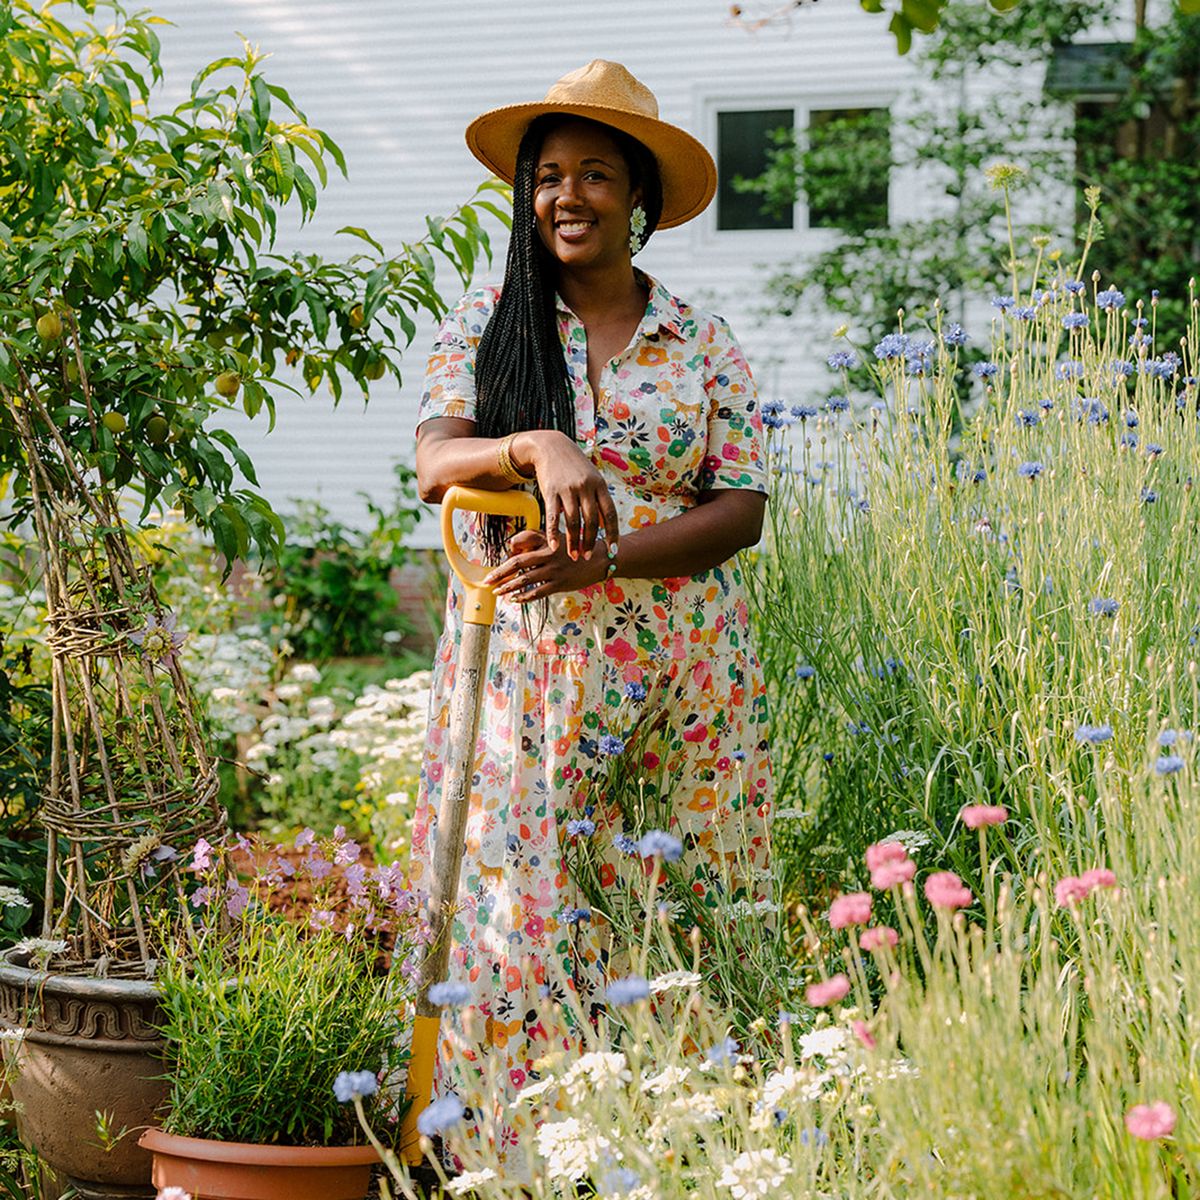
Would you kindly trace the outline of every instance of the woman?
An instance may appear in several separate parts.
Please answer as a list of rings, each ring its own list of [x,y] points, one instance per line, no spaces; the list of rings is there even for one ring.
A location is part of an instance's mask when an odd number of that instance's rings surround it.
[[[763,898],[770,788],[762,681],[747,638],[747,610],[734,554],[759,540],[765,505],[760,418],[748,366],[726,323],[681,302],[631,261],[654,229],[679,224],[703,211],[715,189],[715,167],[701,144],[658,118],[654,96],[619,64],[596,61],[558,81],[544,101],[486,112],[467,129],[468,146],[484,164],[514,185],[513,226],[503,286],[470,293],[444,321],[429,364],[418,429],[417,468],[422,498],[437,502],[454,483],[482,488],[536,487],[545,508],[545,533],[509,533],[496,518],[466,532],[478,559],[488,557],[498,597],[449,977],[468,984],[482,1019],[478,1039],[448,1029],[435,1091],[471,1091],[472,1070],[501,1055],[513,1091],[537,1079],[537,1059],[578,1042],[584,1029],[549,1031],[541,998],[564,1001],[592,1016],[601,1004],[610,951],[601,920],[583,916],[561,850],[570,837],[589,837],[614,862],[642,830],[625,830],[598,788],[613,753],[639,729],[656,731],[638,750],[673,779],[671,832],[685,842],[684,866],[699,897]],[[460,624],[460,591],[452,583],[435,669],[428,748],[414,833],[412,879],[419,890],[428,871]],[[502,1155],[520,1131],[505,1127]]]

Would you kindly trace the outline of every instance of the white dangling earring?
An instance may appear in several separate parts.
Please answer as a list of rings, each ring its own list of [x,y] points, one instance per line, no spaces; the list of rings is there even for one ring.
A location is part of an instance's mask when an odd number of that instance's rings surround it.
[[[642,237],[646,228],[646,212],[640,203],[634,206],[630,215],[630,235],[629,242],[631,255],[636,255],[644,245]]]

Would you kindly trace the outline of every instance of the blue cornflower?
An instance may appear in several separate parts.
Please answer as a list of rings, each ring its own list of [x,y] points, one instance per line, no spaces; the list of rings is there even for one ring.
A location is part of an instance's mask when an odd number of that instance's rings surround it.
[[[1015,300],[1011,296],[1003,295],[999,295],[991,298],[991,305],[1004,313],[1015,304]]]
[[[455,1093],[451,1092],[432,1103],[420,1113],[417,1119],[418,1132],[428,1137],[433,1137],[441,1134],[459,1122],[464,1116],[465,1108],[461,1100]]]
[[[620,737],[612,734],[604,734],[599,740],[599,749],[601,754],[608,756],[615,756],[621,754],[625,748],[625,743]]]
[[[893,333],[885,336],[874,348],[873,352],[876,358],[882,360],[889,360],[903,357],[907,351],[910,344],[908,335],[901,333]]]
[[[732,752],[731,757],[736,761],[741,762],[746,759],[746,752],[740,749]]]
[[[460,1007],[468,1003],[471,997],[471,989],[466,983],[447,980],[436,984],[429,987],[428,998],[431,1004],[449,1007]]]
[[[1097,293],[1096,300],[1098,306],[1108,311],[1114,311],[1125,305],[1125,295],[1115,288],[1111,288]]]
[[[1145,447],[1146,454],[1152,457],[1156,457],[1164,452],[1162,445],[1155,443],[1147,443]]]
[[[342,1071],[336,1078],[333,1085],[334,1096],[341,1104],[349,1103],[355,1098],[365,1098],[375,1095],[378,1090],[378,1082],[375,1074],[367,1069],[362,1071]]]
[[[1111,598],[1097,597],[1091,600],[1089,604],[1089,612],[1094,616],[1100,616],[1110,618],[1115,617],[1120,607],[1119,601]]]
[[[857,511],[864,513],[869,513],[871,510],[870,502],[867,498],[863,497],[855,500],[854,505]]]
[[[818,411],[816,407],[805,405],[799,405],[791,407],[791,415],[795,418],[803,422],[810,418],[817,416]]]
[[[651,830],[642,836],[637,843],[637,851],[643,859],[653,857],[657,857],[669,862],[678,861],[682,855],[682,843],[676,838],[663,830]]]
[[[871,732],[871,726],[866,722],[859,723],[851,721],[847,726],[848,732],[852,735],[861,735]]]
[[[1032,428],[1038,426],[1041,422],[1041,418],[1038,412],[1031,410],[1019,410],[1017,414],[1017,421],[1018,425],[1028,428]]]
[[[636,974],[612,981],[606,988],[606,996],[609,1002],[617,1006],[627,1006],[649,998],[650,993],[647,981]]]
[[[1113,730],[1110,724],[1105,723],[1097,726],[1082,724],[1076,729],[1075,738],[1077,742],[1087,742],[1093,744],[1100,744],[1111,739],[1113,735]]]
[[[771,429],[785,428],[791,424],[791,418],[780,401],[765,401],[761,406],[761,413],[764,426]]]
[[[802,1016],[796,1013],[781,1009],[778,1014],[778,1022],[781,1026],[787,1024],[793,1024],[802,1020]]]
[[[1077,415],[1080,420],[1086,419],[1089,424],[1096,425],[1106,423],[1109,419],[1109,411],[1102,401],[1093,397],[1085,397],[1078,400]]]
[[[839,350],[830,354],[827,359],[828,365],[834,369],[850,369],[857,365],[857,357],[854,352],[847,350]]]
[[[590,837],[595,833],[596,827],[595,822],[586,818],[581,819],[572,819],[567,822],[566,829],[568,836],[575,837],[581,836],[586,837]]]
[[[1132,323],[1134,328],[1139,329],[1147,327],[1149,323],[1148,319],[1143,317],[1138,317]]]
[[[1117,359],[1112,361],[1110,366],[1114,381],[1119,378],[1128,378],[1134,374],[1135,368],[1133,364],[1127,360],[1123,359]]]
[[[629,1167],[620,1166],[610,1169],[601,1176],[598,1182],[598,1195],[603,1198],[625,1195],[640,1186],[640,1176]]]
[[[801,1129],[798,1133],[798,1141],[803,1145],[819,1148],[828,1145],[830,1138],[821,1128],[815,1127]]]
[[[1148,350],[1153,345],[1153,339],[1150,335],[1140,332],[1135,332],[1128,338],[1128,345],[1136,350],[1144,348]]]
[[[978,466],[973,472],[971,476],[971,483],[980,484],[986,481],[987,477],[986,469]]]
[[[1083,292],[1085,288],[1085,284],[1081,281],[1077,280],[1067,280],[1064,285],[1067,292],[1071,294],[1079,294]]]
[[[740,1051],[739,1043],[732,1038],[727,1036],[723,1041],[709,1048],[705,1054],[705,1062],[711,1065],[735,1065]]]
[[[1168,748],[1174,745],[1179,737],[1178,731],[1171,729],[1164,729],[1159,734],[1157,740],[1158,745],[1163,748]]]
[[[1119,440],[1119,445],[1132,450],[1137,448],[1139,441],[1137,435],[1131,432],[1127,432],[1122,434]]]
[[[591,911],[589,908],[580,908],[569,908],[565,910],[562,915],[563,922],[568,925],[575,925],[591,919]]]
[[[1133,429],[1138,427],[1140,423],[1140,418],[1135,410],[1129,409],[1124,412],[1123,417],[1124,422],[1127,428]]]
[[[1032,320],[1036,317],[1037,309],[1031,306],[1018,306],[1013,308],[1011,314],[1014,319],[1027,320]]]
[[[613,845],[622,853],[626,855],[633,855],[638,853],[638,843],[629,835],[624,833],[620,833],[613,836]]]
[[[813,666],[806,664],[801,664],[795,668],[795,674],[798,679],[803,680],[807,680],[813,678],[816,674],[816,670]]]
[[[1184,761],[1182,757],[1178,755],[1165,755],[1157,758],[1155,765],[1155,772],[1160,775],[1172,774],[1181,770],[1184,765]]]
[[[1089,323],[1089,319],[1086,313],[1078,312],[1072,312],[1067,314],[1063,318],[1063,327],[1069,330],[1086,327]]]
[[[1054,401],[1052,397],[1044,397],[1039,400],[1039,407],[1044,411],[1051,411],[1054,407]]]
[[[1021,463],[1017,467],[1017,473],[1019,476],[1032,479],[1041,475],[1044,470],[1044,465],[1039,461],[1026,461]]]
[[[842,396],[831,396],[826,402],[825,406],[828,412],[837,413],[847,411],[849,407],[849,403],[848,399]]]
[[[1174,378],[1178,370],[1179,362],[1164,354],[1159,359],[1153,360],[1147,364],[1149,369],[1154,377],[1166,380],[1170,380]]]
[[[946,346],[956,347],[960,347],[965,345],[970,338],[960,323],[952,323],[943,333],[943,341]]]
[[[646,687],[640,682],[632,681],[625,684],[624,695],[628,699],[638,702],[645,700],[647,693]]]
[[[1156,503],[1159,497],[1157,492],[1147,487],[1143,487],[1140,494],[1142,502],[1146,504],[1151,504]]]
[[[1064,360],[1056,365],[1056,378],[1062,380],[1081,377],[1084,369],[1082,362],[1075,360]]]
[[[996,375],[998,368],[997,364],[987,361],[982,361],[973,365],[972,370],[973,374],[978,378],[982,380],[989,379]]]

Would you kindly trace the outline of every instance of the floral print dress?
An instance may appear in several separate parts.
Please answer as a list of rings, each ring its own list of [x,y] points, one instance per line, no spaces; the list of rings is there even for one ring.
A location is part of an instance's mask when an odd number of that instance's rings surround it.
[[[736,861],[744,872],[727,899],[764,899],[771,795],[764,687],[749,639],[747,602],[735,559],[694,576],[651,580],[617,578],[551,598],[547,624],[530,634],[517,605],[500,598],[493,628],[448,978],[470,985],[475,1021],[443,1020],[435,1095],[454,1091],[469,1105],[483,1102],[479,1075],[485,1056],[500,1056],[509,1096],[538,1078],[537,1060],[551,1051],[571,1048],[571,1032],[547,1028],[544,999],[572,999],[589,1016],[600,1007],[611,958],[606,929],[600,917],[580,919],[580,899],[562,852],[569,837],[588,836],[614,862],[644,830],[626,830],[601,795],[607,756],[652,722],[654,741],[638,740],[638,752],[672,779],[670,831],[686,845],[682,865],[696,895],[714,901]],[[748,365],[726,322],[695,309],[643,274],[651,295],[642,321],[627,349],[604,366],[597,396],[588,382],[586,334],[582,322],[559,300],[558,325],[576,403],[576,440],[609,484],[623,533],[684,513],[708,489],[766,490],[759,407]],[[428,740],[413,831],[411,880],[427,896],[461,622],[461,589],[453,579],[434,665]],[[446,317],[429,360],[418,420],[444,416],[474,419],[474,354],[499,294],[491,286],[471,293]],[[482,562],[483,553],[469,516],[459,531],[465,551]],[[522,1136],[521,1121],[502,1120],[500,1158]],[[615,866],[602,864],[601,885],[617,879]]]

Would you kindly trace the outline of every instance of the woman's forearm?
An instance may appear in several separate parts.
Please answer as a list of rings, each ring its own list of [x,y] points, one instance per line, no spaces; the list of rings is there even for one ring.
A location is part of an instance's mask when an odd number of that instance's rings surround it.
[[[761,536],[766,497],[759,493],[731,489],[708,493],[697,506],[664,522],[622,534],[617,561],[617,577],[656,579],[692,575],[723,563],[740,550],[755,545]]]

